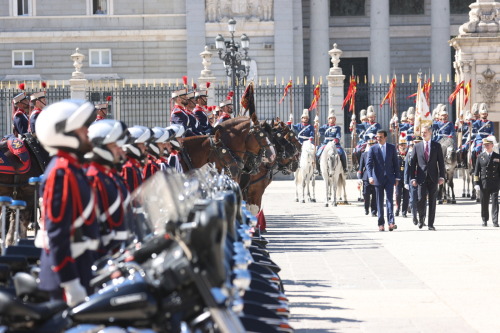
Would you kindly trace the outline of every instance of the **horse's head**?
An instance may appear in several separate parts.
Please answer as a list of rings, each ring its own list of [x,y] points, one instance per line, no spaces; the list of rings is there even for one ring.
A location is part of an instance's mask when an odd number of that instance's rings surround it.
[[[244,171],[252,174],[258,172],[259,165],[263,162],[269,164],[273,163],[276,157],[276,153],[273,145],[271,142],[265,127],[260,124],[255,114],[253,114],[248,126],[250,126],[246,140],[246,146],[245,144],[247,158]]]

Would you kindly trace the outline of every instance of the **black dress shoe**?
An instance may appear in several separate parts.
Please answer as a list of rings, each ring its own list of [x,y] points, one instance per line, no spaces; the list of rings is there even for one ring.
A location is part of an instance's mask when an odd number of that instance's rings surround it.
[[[487,221],[483,221],[482,224],[483,227],[486,227],[487,225]]]
[[[493,223],[494,228],[495,227],[499,227],[499,224],[497,223]]]
[[[407,213],[405,212],[403,212],[402,215],[404,218],[407,218]]]
[[[422,229],[424,225],[424,223],[423,222],[419,222],[418,227],[420,229]]]
[[[413,218],[413,223],[414,225],[418,225],[418,219],[417,218]]]
[[[399,216],[399,210],[396,210],[395,215],[395,216]]]
[[[429,226],[428,229],[428,230],[435,231],[436,230],[433,226]]]
[[[367,210],[365,210],[365,215],[368,215],[369,213],[369,211]]]

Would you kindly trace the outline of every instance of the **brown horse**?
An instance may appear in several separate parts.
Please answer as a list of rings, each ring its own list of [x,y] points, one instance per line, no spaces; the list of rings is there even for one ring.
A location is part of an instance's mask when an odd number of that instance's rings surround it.
[[[20,229],[19,238],[27,238],[27,229],[30,222],[34,221],[34,201],[35,187],[29,184],[30,177],[37,177],[43,174],[44,167],[48,161],[44,160],[49,157],[43,153],[36,156],[32,151],[39,151],[40,147],[36,140],[29,136],[22,139],[10,137],[0,142],[1,169],[0,170],[0,196],[8,196],[15,200],[21,200],[26,201],[27,207],[20,212]],[[6,244],[11,246],[14,242],[15,226],[15,215],[13,211],[7,210],[8,231],[6,237]]]
[[[251,118],[245,117],[238,117],[224,122],[216,127],[214,136],[195,136],[182,139],[183,151],[181,163],[185,171],[194,168],[198,168],[209,162],[213,162],[219,171],[223,170],[233,179],[238,181],[243,172],[251,173],[256,171],[262,160],[273,160],[275,156],[274,149],[261,129],[256,116],[254,114]]]
[[[277,172],[281,172],[284,174],[290,174],[296,171],[298,167],[298,160],[300,157],[300,152],[301,146],[294,133],[282,121],[274,124],[274,120],[271,125],[263,123],[261,126],[265,129],[268,136],[275,147],[277,152],[277,157],[275,163],[264,163],[260,165],[259,172],[254,175],[243,175],[240,181],[240,185],[242,189],[243,196],[247,203],[250,211],[255,215],[259,215],[259,226],[262,230],[265,229],[265,225],[261,225],[261,220],[265,221],[262,210],[261,212],[262,197],[267,187],[272,181]]]

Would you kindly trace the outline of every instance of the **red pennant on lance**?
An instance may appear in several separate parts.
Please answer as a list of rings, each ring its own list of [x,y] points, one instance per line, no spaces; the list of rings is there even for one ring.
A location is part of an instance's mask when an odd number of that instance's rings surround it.
[[[250,82],[245,90],[240,102],[241,105],[244,109],[249,110],[249,114],[251,115],[256,112],[255,111],[254,89],[253,83],[254,82]]]
[[[394,97],[394,93],[396,86],[396,80],[394,77],[391,81],[390,85],[389,90],[385,96],[380,104],[381,109],[386,100],[390,101],[389,102],[389,104],[391,107],[393,102],[395,95]]]
[[[290,80],[285,87],[283,95],[279,103],[280,105],[284,99],[288,94],[289,89],[292,87],[292,80]]]
[[[454,91],[449,97],[449,103],[452,104],[458,94],[460,90],[464,88],[464,81],[461,81],[456,87]]]
[[[429,78],[424,84],[422,88],[422,92],[425,94],[426,98],[426,99],[429,105],[430,97],[430,93],[432,85],[431,83],[431,79]]]
[[[313,100],[309,109],[309,111],[313,110],[317,108],[317,106],[320,96],[320,83],[318,83],[315,88],[313,92],[314,96]]]
[[[466,85],[465,84],[464,91],[465,95],[464,100],[464,106],[467,105],[468,102],[470,97],[471,89],[471,81],[470,79]]]
[[[351,112],[356,109],[355,108],[355,97],[357,90],[357,86],[356,81],[353,76],[351,78],[350,83],[347,94],[343,102],[342,109],[348,104],[346,103],[350,103],[349,111]]]

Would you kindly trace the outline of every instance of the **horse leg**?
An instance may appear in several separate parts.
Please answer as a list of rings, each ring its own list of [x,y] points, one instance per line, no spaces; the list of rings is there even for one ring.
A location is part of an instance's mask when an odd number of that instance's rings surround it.
[[[452,200],[451,201],[452,204],[456,204],[456,200],[454,192],[454,183],[452,178],[450,184],[451,196]]]
[[[316,202],[315,195],[315,177],[313,174],[311,183],[312,189],[312,197],[311,201],[314,202]]]
[[[343,176],[342,179],[342,184],[344,195],[345,200],[344,201],[345,204],[348,204],[347,196],[346,191],[346,180]]]
[[[467,183],[466,171],[465,167],[461,169],[463,183],[463,187],[462,196],[463,198],[466,197],[466,181]]]
[[[329,205],[330,196],[329,195],[329,177],[327,176],[328,177],[324,177],[325,186],[326,192],[326,200],[325,207],[328,207]]]

